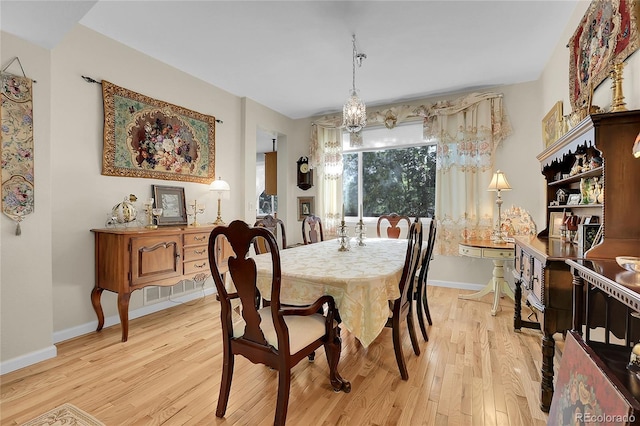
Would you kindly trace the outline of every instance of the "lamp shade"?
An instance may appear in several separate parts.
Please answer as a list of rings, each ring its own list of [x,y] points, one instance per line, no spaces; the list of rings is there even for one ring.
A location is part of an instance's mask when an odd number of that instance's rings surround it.
[[[488,188],[488,191],[493,191],[510,190],[512,189],[507,180],[505,175],[501,170],[497,170],[494,174]]]
[[[218,198],[225,198],[225,199],[229,197],[230,187],[228,183],[220,178],[217,178],[219,179],[213,181],[210,186],[210,191],[216,192],[218,196]]]

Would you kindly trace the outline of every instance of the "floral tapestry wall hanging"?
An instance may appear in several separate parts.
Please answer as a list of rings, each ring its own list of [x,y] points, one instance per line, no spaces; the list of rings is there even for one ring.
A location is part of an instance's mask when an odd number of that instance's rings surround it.
[[[33,121],[32,80],[26,77],[22,77],[6,73],[0,73],[2,85],[0,116],[1,128],[2,188],[2,212],[17,223],[16,235],[21,235],[20,224],[25,217],[34,212],[34,164]]]
[[[104,122],[103,175],[122,176],[205,183],[209,184],[215,177],[215,117],[203,114],[145,96],[128,90],[103,80]]]
[[[614,64],[622,62],[630,55],[637,50],[640,45],[637,25],[640,18],[640,1],[628,0],[593,0],[568,44],[570,60],[569,67],[570,99],[572,108],[576,110],[586,105],[591,92],[609,75]]]

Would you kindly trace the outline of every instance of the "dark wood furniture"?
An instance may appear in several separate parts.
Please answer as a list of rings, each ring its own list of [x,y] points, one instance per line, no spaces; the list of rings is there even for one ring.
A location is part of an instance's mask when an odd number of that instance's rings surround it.
[[[186,227],[165,227],[157,229],[137,228],[123,228],[91,229],[95,237],[95,284],[91,294],[91,301],[98,319],[97,332],[104,327],[104,315],[101,303],[101,296],[104,289],[118,294],[118,309],[122,330],[122,342],[128,341],[128,311],[130,296],[133,291],[152,285],[161,286],[173,286],[182,280],[191,279],[203,282],[210,274],[207,246],[209,235],[214,226]],[[224,246],[220,246],[220,256],[228,256]]]
[[[283,221],[270,215],[267,215],[262,218],[257,220],[254,224],[255,227],[264,227],[273,233],[279,243],[278,245],[280,249],[287,249],[287,244],[285,226]],[[257,254],[265,253],[267,249],[266,243],[262,239],[257,239],[254,243],[254,248]]]
[[[425,341],[429,341],[424,320],[425,314],[429,325],[432,325],[432,320],[429,309],[427,294],[427,281],[430,264],[433,257],[433,253],[435,242],[437,228],[435,219],[431,219],[427,235],[427,246],[423,253],[418,272],[414,296],[414,300],[416,300],[418,320],[423,337]]]
[[[226,411],[233,375],[235,355],[242,355],[253,363],[263,364],[278,371],[279,381],[274,425],[285,425],[291,382],[291,369],[303,359],[313,354],[319,347],[324,346],[329,368],[330,381],[334,391],[350,392],[351,384],[340,376],[337,369],[341,348],[335,303],[332,296],[322,296],[311,305],[300,307],[285,307],[280,304],[280,291],[281,275],[279,251],[273,234],[265,228],[259,227],[251,228],[243,221],[234,221],[227,227],[223,226],[214,228],[209,239],[209,262],[221,304],[221,314],[223,349],[222,376],[216,412],[216,417],[223,417]],[[256,305],[257,285],[257,273],[254,259],[248,256],[250,248],[256,238],[263,238],[266,242],[272,265],[272,276],[270,306],[259,309]],[[233,293],[228,292],[221,275],[227,268],[226,264],[219,265],[219,257],[214,243],[218,237],[227,239],[235,255],[228,259],[228,269],[237,291]],[[232,305],[232,300],[238,301],[241,306],[237,312]],[[242,317],[234,320],[233,315]],[[326,316],[322,313],[326,307]]]
[[[390,303],[390,306],[392,314],[385,326],[392,328],[392,335],[396,359],[401,375],[402,380],[408,380],[408,373],[402,349],[402,341],[400,335],[400,328],[402,320],[406,322],[415,355],[420,355],[420,350],[417,339],[413,319],[413,296],[417,267],[418,269],[423,249],[422,244],[423,238],[422,223],[418,221],[410,224],[407,247],[402,275],[399,282],[399,287],[400,297]]]
[[[640,129],[640,110],[592,115],[587,117],[567,133],[537,156],[546,182],[546,228],[533,238],[516,236],[514,329],[539,328],[543,331],[542,348],[541,410],[549,412],[553,392],[553,360],[555,349],[553,334],[570,330],[572,322],[572,278],[566,260],[584,257],[591,258],[612,258],[621,254],[638,255],[640,251],[640,221],[636,218],[640,207],[640,199],[637,195],[637,185],[640,180],[640,162],[631,155],[631,146]],[[582,254],[575,245],[549,235],[551,212],[560,212],[564,209],[579,216],[598,215],[603,226],[603,242]],[[582,205],[555,205],[557,190],[562,189],[575,192],[579,188],[581,179],[600,176],[604,195],[602,203],[590,203]],[[578,150],[592,154],[599,153],[604,162],[602,166],[568,177],[575,162],[575,154]],[[538,321],[534,322],[521,319],[522,285],[528,290],[526,301],[537,313]],[[594,313],[594,318],[602,317]]]
[[[629,414],[635,417],[635,421],[628,421],[615,424],[640,424],[640,376],[626,367],[629,362],[633,344],[638,342],[640,334],[640,321],[637,315],[640,310],[640,274],[624,270],[613,259],[605,260],[566,260],[573,277],[574,313],[572,331],[581,348],[591,356],[599,366],[599,372],[608,385],[612,384],[630,408]],[[604,337],[597,340],[592,339],[592,329],[601,324],[603,325]],[[607,312],[604,324],[592,315],[598,312]]]
[[[386,220],[389,225],[386,229],[386,237],[391,238],[396,238],[396,239],[400,237],[401,230],[398,226],[400,222],[405,221],[407,222],[407,227],[411,226],[411,220],[408,216],[400,215],[396,213],[391,213],[387,215],[381,215],[378,219],[376,228],[378,237],[381,237],[381,226]]]
[[[303,219],[302,224],[302,230],[303,242],[305,245],[308,244],[315,243],[319,241],[324,241],[323,229],[321,219],[317,216],[310,214]]]

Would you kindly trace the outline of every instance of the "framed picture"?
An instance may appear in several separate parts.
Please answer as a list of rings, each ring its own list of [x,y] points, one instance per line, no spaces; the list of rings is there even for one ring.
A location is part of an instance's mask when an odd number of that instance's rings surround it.
[[[638,404],[607,366],[598,356],[580,337],[575,331],[569,331],[566,336],[564,348],[556,382],[548,418],[548,424],[564,425],[575,424],[574,421],[582,420],[582,424],[590,423],[581,419],[586,419],[590,416],[597,417],[595,413],[601,417],[603,412],[607,417],[614,420],[607,422],[593,422],[603,424],[621,424],[622,422],[614,419],[627,419],[633,417],[634,411],[637,415]]]
[[[562,225],[562,221],[564,216],[564,212],[551,212],[549,220],[549,238],[561,238],[560,230]],[[570,216],[570,213],[567,213],[567,216]]]
[[[152,189],[154,201],[154,208],[162,208],[162,214],[156,218],[158,225],[187,225],[187,216],[184,187],[152,185]]]
[[[558,101],[553,107],[545,116],[542,121],[542,131],[544,146],[545,148],[557,140],[561,135],[563,115],[563,106],[562,101]]]
[[[639,47],[638,22],[640,22],[640,10],[635,1],[627,0],[593,0],[584,15],[568,44],[569,52],[569,64],[570,100],[573,110],[577,110],[588,103],[591,92],[597,88],[608,76],[614,64],[621,63]]]
[[[131,91],[103,80],[104,125],[102,175],[160,179],[174,181],[184,181],[210,184],[215,178],[215,117],[203,114]]]
[[[581,194],[576,194],[578,193],[574,194],[569,194],[567,201],[567,205],[578,205],[582,199],[582,198]]]
[[[298,221],[302,221],[306,215],[315,213],[314,208],[314,197],[298,197]]]
[[[580,255],[582,255],[593,246],[595,239],[600,227],[600,224],[587,224],[583,223],[578,225],[577,239],[578,251]]]

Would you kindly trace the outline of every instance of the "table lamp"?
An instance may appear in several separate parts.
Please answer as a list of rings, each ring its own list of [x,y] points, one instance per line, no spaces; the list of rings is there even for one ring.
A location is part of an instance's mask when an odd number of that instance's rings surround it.
[[[217,214],[217,218],[213,224],[216,225],[224,225],[225,223],[221,217],[221,199],[230,199],[230,187],[228,183],[219,177],[218,179],[213,181],[210,186],[210,191],[214,192],[217,196],[218,204]]]
[[[496,199],[496,203],[498,207],[498,227],[495,238],[495,241],[499,243],[504,243],[505,241],[502,234],[501,206],[503,202],[501,196],[501,191],[511,190],[512,189],[509,184],[504,173],[498,169],[494,174],[487,191],[493,191],[497,192]]]

